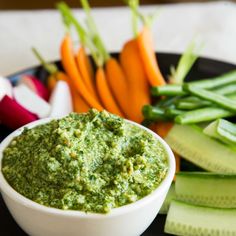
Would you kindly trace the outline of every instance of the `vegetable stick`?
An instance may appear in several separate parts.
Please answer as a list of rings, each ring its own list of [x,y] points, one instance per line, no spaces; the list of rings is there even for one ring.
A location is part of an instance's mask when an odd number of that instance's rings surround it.
[[[78,92],[73,89],[72,92],[73,106],[74,112],[81,113],[88,112],[91,107],[87,104]]]
[[[143,120],[142,111],[142,107],[147,104],[150,104],[150,96],[148,82],[146,76],[140,56],[137,41],[134,39],[126,43],[123,48],[120,55],[120,60],[121,64],[126,76],[129,87],[129,98],[127,102],[130,108],[128,118],[134,121],[139,123]]]
[[[100,97],[102,101],[105,108],[109,111],[119,116],[124,117],[123,113],[121,112],[114,99],[109,87],[104,70],[101,66],[97,69],[96,76],[96,86]]]
[[[94,54],[92,54],[93,57],[97,66],[96,77],[96,86],[101,100],[104,106],[109,112],[113,113],[122,117],[124,117],[124,115],[116,101],[109,86],[107,76],[103,67],[105,62],[109,60],[110,56],[107,51],[99,34],[92,16],[89,4],[87,0],[81,0],[82,7],[84,8],[87,17],[86,20],[88,27],[90,31],[90,37],[92,40],[93,48],[95,48],[97,52],[98,57],[94,57]]]
[[[82,46],[81,46],[78,51],[77,55],[76,56],[76,61],[80,72],[85,85],[89,91],[89,92],[93,94],[94,97],[98,99],[98,98],[94,84],[94,75],[93,70],[91,64],[87,55],[84,47]]]
[[[13,99],[11,98],[7,95],[6,94],[0,102],[0,119],[2,123],[3,124],[12,129],[16,129],[26,124],[34,121],[38,119],[37,115],[36,115],[32,113],[27,110]]]
[[[22,84],[19,85],[13,88],[13,94],[15,99],[19,104],[32,113],[36,114],[39,118],[44,118],[49,116],[51,108],[50,104],[43,99],[35,93],[29,89],[26,85]]]
[[[10,79],[5,78],[0,76],[0,102],[4,96],[7,95],[10,97],[12,97],[12,86],[10,81],[8,80]]]
[[[51,94],[49,102],[51,106],[51,110],[50,115],[49,117],[58,118],[64,117],[73,111],[71,94],[69,86],[67,82],[63,81],[58,81],[54,89]]]
[[[128,103],[129,96],[128,95],[129,91],[128,88],[128,84],[123,70],[119,63],[116,59],[112,58],[110,58],[106,63],[105,67],[107,80],[114,96],[121,109],[127,117],[130,111],[130,107]]]
[[[141,57],[147,76],[151,86],[158,86],[166,84],[166,83],[162,74],[159,68],[155,54],[153,46],[152,38],[150,30],[147,26],[144,26],[142,30],[139,34],[137,38],[138,45]]]
[[[83,82],[80,74],[77,68],[76,63],[74,59],[72,44],[72,41],[68,33],[64,38],[62,43],[61,46],[61,51],[62,63],[65,70],[71,79],[76,89],[81,95],[84,99],[91,107],[95,108],[100,111],[104,109],[103,108],[99,102],[93,97],[86,87]]]

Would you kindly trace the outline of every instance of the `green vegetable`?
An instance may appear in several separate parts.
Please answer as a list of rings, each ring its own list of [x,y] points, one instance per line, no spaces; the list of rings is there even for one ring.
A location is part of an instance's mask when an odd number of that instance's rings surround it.
[[[176,194],[176,199],[189,203],[199,205],[222,208],[236,208],[236,175],[224,175],[215,173],[203,172],[180,172],[176,174],[175,190]]]
[[[165,111],[164,109],[156,106],[146,105],[144,107],[143,105],[142,111],[143,115],[146,120],[154,121],[161,120],[169,120],[169,117],[166,116]]]
[[[173,84],[168,84],[168,85],[152,87],[151,90],[151,94],[154,96],[161,96],[163,95],[168,96],[172,96],[183,95],[187,93],[183,91],[182,86]]]
[[[186,90],[192,94],[199,97],[212,102],[224,108],[235,112],[236,110],[236,101],[235,101],[220,94],[218,94],[214,92],[205,90],[189,84],[186,84],[182,87]]]
[[[192,124],[201,122],[214,120],[220,118],[227,117],[231,117],[235,115],[236,115],[236,112],[234,112],[227,110],[223,108],[211,107],[205,107],[207,108],[202,108],[186,112],[177,116],[175,119],[175,122],[179,124]]]
[[[188,84],[201,88],[207,89],[211,89],[222,86],[229,84],[234,83],[236,82],[236,70],[234,70],[227,73],[220,75],[220,76],[208,79],[198,80],[200,81],[189,82]]]
[[[165,226],[165,232],[175,235],[179,235],[200,236],[207,236],[205,235],[214,236],[236,236],[236,209],[228,209],[214,208],[199,206],[192,205],[177,201],[172,201],[168,213]]]
[[[203,132],[211,137],[215,138],[227,144],[231,145],[235,145],[236,143],[236,125],[228,121],[223,119],[219,119],[211,123],[205,128]]]
[[[168,168],[167,158],[165,150],[161,143],[151,134],[144,130],[127,122],[120,118],[105,111],[101,112],[94,110],[90,110],[89,113],[82,113],[80,114],[72,113],[68,116],[30,129],[24,129],[23,133],[13,139],[9,145],[4,151],[2,165],[2,172],[10,185],[18,192],[24,196],[36,202],[47,206],[66,210],[68,209],[88,212],[107,213],[113,208],[119,207],[136,201],[151,193],[161,182],[165,178]]]
[[[179,109],[173,108],[169,107],[171,108],[167,108],[165,111],[166,116],[172,118],[173,118],[184,113],[184,111]]]
[[[201,48],[197,48],[193,40],[188,46],[184,53],[182,55],[178,62],[177,68],[171,67],[171,70],[170,83],[175,84],[182,84],[187,75],[195,62],[197,60],[198,56],[196,52],[199,52]]]
[[[229,147],[214,140],[204,134],[200,128],[196,126],[178,125],[175,124],[168,134],[165,139],[166,141],[174,151],[187,160],[204,169],[209,171],[223,173],[236,173],[236,152]]]
[[[219,94],[225,95],[229,95],[234,94],[236,93],[236,84],[227,84],[227,85],[219,87],[219,88],[212,90],[215,92]]]
[[[189,110],[193,110],[199,108],[206,107],[204,106],[210,105],[208,101],[202,101],[188,102],[180,100],[176,102],[176,106],[178,109]]]

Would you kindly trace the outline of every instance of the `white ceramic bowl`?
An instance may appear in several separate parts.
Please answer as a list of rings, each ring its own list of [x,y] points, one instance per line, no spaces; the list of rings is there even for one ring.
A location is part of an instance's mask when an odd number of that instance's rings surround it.
[[[85,213],[85,212],[69,210],[63,210],[47,207],[34,202],[28,199],[17,192],[6,182],[1,170],[0,173],[0,187],[3,198],[7,206],[15,220],[27,234],[37,236],[120,236],[136,236],[142,234],[155,218],[160,208],[163,203],[173,178],[175,170],[175,161],[173,153],[169,147],[157,134],[133,122],[132,123],[146,130],[157,138],[165,148],[168,158],[169,169],[165,178],[159,186],[150,194],[134,203],[114,209],[112,209],[110,213],[106,214]],[[0,145],[0,170],[3,155],[3,151],[14,137],[19,135],[24,129],[20,128],[8,136]],[[52,119],[43,119],[24,126],[30,128],[48,122]]]

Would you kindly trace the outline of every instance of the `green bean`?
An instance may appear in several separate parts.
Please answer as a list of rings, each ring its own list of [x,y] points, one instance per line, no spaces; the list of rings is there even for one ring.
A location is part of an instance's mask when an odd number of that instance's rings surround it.
[[[181,124],[186,124],[197,123],[201,122],[214,120],[220,118],[227,117],[231,117],[235,115],[236,115],[236,112],[230,111],[226,109],[222,108],[212,107],[206,107],[208,108],[195,109],[197,110],[190,111],[180,115],[175,118],[175,122]]]
[[[164,108],[173,106],[180,98],[181,100],[181,96],[175,96],[173,97],[167,97],[163,99],[160,100],[156,105],[156,106]]]
[[[186,93],[183,90],[181,85],[170,84],[168,85],[152,87],[151,90],[151,94],[154,96],[162,96],[160,95],[170,96],[183,95]]]
[[[179,109],[173,108],[167,108],[165,111],[166,116],[167,116],[171,118],[173,118],[184,113],[184,111]]]
[[[217,119],[219,120],[214,121],[207,126],[203,131],[206,134],[214,138],[218,139],[223,142],[230,145],[234,145],[235,147],[236,141],[236,125],[226,120],[222,119]]]
[[[159,107],[157,107],[149,105],[145,105],[144,107],[143,105],[142,112],[145,119],[146,120],[154,121],[159,120],[168,120],[168,118],[165,114],[165,110]]]
[[[207,79],[191,82],[187,83],[195,86],[206,89],[210,89],[221,86],[232,83],[236,82],[236,70],[233,70],[229,72],[214,78]]]
[[[213,91],[219,94],[224,95],[228,95],[234,93],[236,93],[236,84],[229,84],[227,85],[213,90]]]
[[[200,88],[199,87],[187,84],[185,84],[184,87],[185,90],[196,96],[212,102],[222,107],[223,108],[233,111],[236,111],[236,101],[233,101],[232,99],[217,93]]]
[[[186,110],[193,110],[199,108],[200,108],[211,105],[211,103],[207,101],[202,101],[192,102],[180,101],[176,103],[176,108]]]

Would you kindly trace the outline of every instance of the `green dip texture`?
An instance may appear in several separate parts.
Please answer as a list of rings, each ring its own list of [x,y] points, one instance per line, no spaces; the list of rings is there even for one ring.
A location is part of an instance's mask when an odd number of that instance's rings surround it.
[[[54,208],[78,210],[87,212],[106,213],[113,209],[136,201],[151,193],[159,185],[166,175],[168,168],[167,155],[161,143],[146,131],[127,122],[123,119],[104,111],[100,112],[93,109],[86,113],[80,114],[72,113],[66,117],[29,129],[25,128],[22,134],[13,139],[7,148],[4,150],[2,164],[2,171],[9,184],[18,192],[28,198],[40,204]]]

